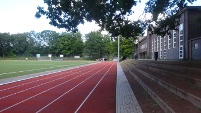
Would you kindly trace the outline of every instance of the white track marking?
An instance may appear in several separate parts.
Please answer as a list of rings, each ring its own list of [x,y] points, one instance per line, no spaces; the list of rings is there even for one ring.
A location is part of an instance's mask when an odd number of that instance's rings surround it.
[[[65,73],[53,75],[50,77],[45,77],[45,78],[34,81],[22,84],[11,87],[3,89],[0,89],[0,93],[2,91],[4,91],[18,87],[26,85],[40,81],[51,78],[61,75],[67,74],[68,73],[73,71],[66,71]],[[49,74],[44,74],[46,75],[51,74],[53,73],[47,73]],[[57,71],[60,72],[62,71]],[[86,70],[88,70],[87,68]],[[89,69],[90,69],[90,68],[89,67]],[[84,69],[84,71],[85,71],[85,70]],[[56,71],[56,73],[57,73],[57,72]]]
[[[90,71],[83,73],[80,75],[73,78],[69,80],[59,84],[55,86],[41,92],[26,99],[21,101],[6,108],[1,110],[0,111],[1,112],[5,111],[20,104],[29,100],[35,97],[44,93],[53,89],[62,85],[75,79],[81,76],[82,76],[87,73],[92,71],[91,69]]]
[[[38,69],[27,70],[23,70],[15,72],[3,73],[0,74],[1,75],[11,74],[15,73],[19,73],[27,71],[32,71],[36,70],[49,69],[47,68],[40,68]]]
[[[77,72],[70,74],[66,76],[63,76],[59,78],[53,80],[40,84],[33,87],[28,88],[14,93],[3,97],[0,97],[0,100],[6,98],[7,98],[14,95],[27,91],[41,86],[55,81],[62,79],[75,74],[82,72],[83,71],[77,71]],[[92,70],[98,69],[96,68]],[[91,69],[89,72],[92,71]]]
[[[114,63],[112,65],[107,71],[104,75],[98,82],[88,95],[80,105],[74,113],[76,113],[80,110],[83,105],[87,100],[90,96],[100,83],[109,71],[113,65]]]
[[[16,73],[20,73],[30,71],[41,70],[46,69],[53,68],[55,67],[50,67],[46,68],[41,68],[28,70],[22,70],[15,72],[1,73],[0,74],[1,75],[11,74]],[[62,67],[69,66],[73,66],[75,64],[71,64],[69,65],[55,66],[56,67]],[[81,65],[82,65],[82,64],[81,63]]]
[[[79,86],[86,81],[95,75],[106,67],[107,66],[104,67],[98,71],[94,73],[90,76],[75,86],[61,95],[48,104],[36,112],[37,113],[41,112],[43,110],[52,104],[56,101],[61,98],[65,95],[67,94],[74,89]]]

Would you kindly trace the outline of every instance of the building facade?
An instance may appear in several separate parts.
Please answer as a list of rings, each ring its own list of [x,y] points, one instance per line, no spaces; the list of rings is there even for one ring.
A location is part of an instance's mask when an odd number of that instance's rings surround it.
[[[138,37],[138,42],[137,46],[138,56],[139,59],[145,59],[149,58],[154,59],[154,57],[157,53],[158,58],[160,59],[164,59],[185,60],[193,60],[191,59],[197,60],[201,60],[201,21],[199,21],[199,18],[201,18],[201,6],[188,6],[183,10],[181,12],[180,25],[178,26],[178,30],[173,30],[169,32],[171,32],[171,36],[167,35],[163,37],[162,36],[158,36],[154,34],[147,33],[147,36],[143,37]]]

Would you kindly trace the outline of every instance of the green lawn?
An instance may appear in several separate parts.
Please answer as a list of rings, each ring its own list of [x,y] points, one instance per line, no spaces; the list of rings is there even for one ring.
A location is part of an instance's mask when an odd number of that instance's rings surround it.
[[[95,62],[89,61],[21,61],[13,60],[15,61],[7,60],[0,60],[0,79],[8,78],[13,77],[25,75],[34,73],[47,71],[49,70],[53,70],[75,66],[87,64],[93,63]]]

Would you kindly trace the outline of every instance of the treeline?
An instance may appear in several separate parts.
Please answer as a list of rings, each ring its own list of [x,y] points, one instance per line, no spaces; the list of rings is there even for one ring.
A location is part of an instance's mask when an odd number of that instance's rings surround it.
[[[68,32],[59,33],[49,30],[45,30],[41,32],[30,31],[30,32],[14,34],[6,33],[0,33],[0,57],[3,58],[27,57],[36,57],[36,54],[46,55],[51,54],[54,56],[64,55],[64,57],[68,57],[79,56],[83,57],[84,56],[91,59],[95,59],[104,57],[108,58],[110,57],[117,56],[117,39],[113,38],[112,40],[108,35],[102,35],[101,32],[97,31],[93,32],[90,33],[85,35],[85,40],[83,40],[83,37],[80,32],[76,33],[66,33]],[[132,57],[133,53],[133,38],[125,39],[121,36],[121,56],[123,56]]]

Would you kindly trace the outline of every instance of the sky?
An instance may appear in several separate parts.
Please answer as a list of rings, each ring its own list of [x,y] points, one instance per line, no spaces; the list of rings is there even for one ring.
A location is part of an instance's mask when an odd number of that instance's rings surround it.
[[[34,16],[37,11],[37,6],[44,6],[43,0],[0,0],[0,31],[1,33],[8,32],[12,34],[19,33],[29,32],[33,30],[37,32],[40,32],[44,30],[52,30],[58,32],[64,32],[67,30],[63,29],[59,29],[49,24],[49,20],[44,16],[43,16],[39,19],[35,18],[35,16]],[[89,32],[98,30],[100,28],[93,22],[91,23],[87,22],[83,25],[79,25],[78,28],[79,30],[83,35],[89,33]],[[136,20],[139,18],[139,17],[143,12],[144,5],[147,0],[140,0],[143,1],[133,8],[135,12],[134,15],[130,16],[129,19]],[[201,0],[198,0],[192,5],[201,6]]]

